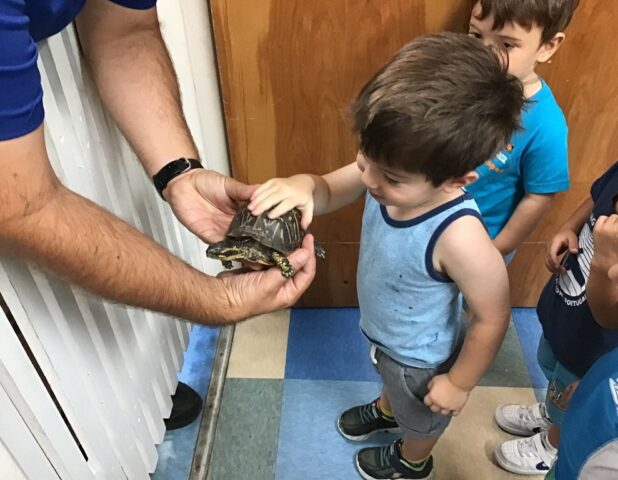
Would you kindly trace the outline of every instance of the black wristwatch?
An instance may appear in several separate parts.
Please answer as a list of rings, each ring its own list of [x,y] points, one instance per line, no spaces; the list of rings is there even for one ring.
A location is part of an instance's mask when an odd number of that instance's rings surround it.
[[[199,161],[195,159],[184,158],[180,158],[170,162],[159,170],[152,178],[155,187],[161,197],[165,200],[162,193],[170,181],[180,175],[192,169],[203,168],[203,167]]]

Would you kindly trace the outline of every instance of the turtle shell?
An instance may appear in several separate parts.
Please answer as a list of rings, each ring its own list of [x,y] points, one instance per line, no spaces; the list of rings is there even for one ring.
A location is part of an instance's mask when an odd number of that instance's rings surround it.
[[[300,224],[302,213],[296,208],[292,209],[279,217],[274,219],[269,219],[267,215],[267,211],[258,216],[254,216],[245,205],[238,212],[232,221],[227,235],[228,237],[237,238],[249,237],[266,246],[284,254],[288,254],[300,247],[305,233]]]

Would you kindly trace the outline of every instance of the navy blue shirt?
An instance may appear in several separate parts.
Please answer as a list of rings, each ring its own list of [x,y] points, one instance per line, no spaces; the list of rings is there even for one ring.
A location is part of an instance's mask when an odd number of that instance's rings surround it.
[[[34,130],[42,123],[44,116],[40,75],[37,66],[37,49],[36,42],[60,32],[74,19],[83,7],[87,0],[0,0],[0,141],[24,135]],[[134,9],[147,9],[156,5],[156,0],[110,0],[117,4]]]
[[[541,294],[537,308],[538,317],[542,324],[545,337],[548,341],[557,360],[573,373],[581,377],[600,357],[618,346],[618,331],[603,328],[595,322],[587,302],[586,285],[590,269],[590,265],[594,250],[592,231],[598,216],[615,214],[614,204],[618,198],[618,161],[604,175],[594,182],[591,188],[591,196],[594,202],[594,207],[592,213],[579,234],[579,253],[575,255],[567,253],[562,263],[567,272],[552,276]]]

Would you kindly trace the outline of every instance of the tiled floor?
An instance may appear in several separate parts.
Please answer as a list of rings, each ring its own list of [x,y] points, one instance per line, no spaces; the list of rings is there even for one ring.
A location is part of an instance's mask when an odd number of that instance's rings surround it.
[[[379,378],[368,361],[368,345],[358,330],[358,309],[295,309],[256,319],[237,325],[208,480],[321,480],[329,478],[352,480],[359,478],[353,464],[353,455],[360,445],[344,440],[336,431],[335,420],[340,412],[349,407],[373,399],[380,390]],[[434,452],[437,476],[441,480],[494,480],[523,478],[502,471],[492,463],[491,451],[499,442],[510,437],[493,424],[493,410],[503,402],[530,402],[543,394],[546,382],[536,363],[535,354],[540,328],[533,309],[516,309],[506,340],[496,362],[473,393],[463,413],[454,420]],[[386,436],[375,440],[374,444],[390,440]]]

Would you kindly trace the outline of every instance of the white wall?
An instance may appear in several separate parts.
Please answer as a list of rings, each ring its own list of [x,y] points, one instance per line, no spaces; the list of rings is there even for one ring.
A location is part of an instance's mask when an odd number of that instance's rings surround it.
[[[0,470],[4,476],[9,479],[16,480],[27,480],[20,468],[15,462],[2,442],[0,442]]]

